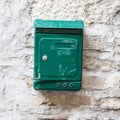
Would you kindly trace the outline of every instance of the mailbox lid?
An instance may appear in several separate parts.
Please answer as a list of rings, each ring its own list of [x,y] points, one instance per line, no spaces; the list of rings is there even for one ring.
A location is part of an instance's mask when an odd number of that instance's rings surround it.
[[[83,21],[81,20],[72,20],[74,21],[70,20],[72,21],[58,20],[48,20],[36,19],[34,22],[34,27],[37,28],[62,28],[77,29],[83,29],[84,27]]]
[[[67,37],[58,35],[57,38],[51,36],[51,38],[48,38],[48,35],[44,35],[44,37],[40,39],[40,43],[39,41],[40,47],[40,72],[42,76],[63,76],[61,77],[70,76],[75,76],[77,73],[77,41],[76,39],[70,38],[68,35]],[[43,57],[46,56],[47,58],[48,59],[44,61]]]
[[[53,80],[57,81],[58,80],[78,80],[78,82],[81,78],[82,74],[82,54],[83,36],[81,35],[75,35],[51,34],[35,34],[35,39],[34,64],[34,79],[42,81]],[[42,56],[44,55],[48,55],[48,60],[46,61],[42,61]],[[60,56],[59,57],[59,52],[62,52],[62,55]],[[63,75],[63,72],[64,68],[66,68],[66,70]],[[67,50],[67,52],[65,53],[62,51]],[[69,44],[64,44],[64,42],[67,43]],[[70,55],[69,55],[70,52],[72,54]],[[67,55],[67,56],[64,54],[69,54]],[[62,68],[61,70],[60,72],[60,68]],[[57,43],[61,43],[59,44],[57,44]],[[58,58],[61,57],[60,59]],[[60,63],[62,64],[59,64]]]

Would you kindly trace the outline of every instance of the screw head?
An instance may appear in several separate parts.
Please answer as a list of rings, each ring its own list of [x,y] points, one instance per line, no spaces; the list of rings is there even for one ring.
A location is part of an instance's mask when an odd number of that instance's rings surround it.
[[[62,84],[58,83],[56,84],[59,89],[61,86],[61,85]]]
[[[63,85],[65,89],[67,87],[67,83],[65,83]]]
[[[70,83],[69,87],[70,86],[72,89],[73,87],[73,83]]]
[[[48,57],[47,59],[47,55],[43,55],[42,59],[43,61],[47,61]]]

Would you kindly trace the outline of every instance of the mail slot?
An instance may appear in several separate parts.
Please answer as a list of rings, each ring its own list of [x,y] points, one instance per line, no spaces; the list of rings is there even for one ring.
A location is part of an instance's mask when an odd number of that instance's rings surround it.
[[[83,27],[84,29],[83,21],[79,20],[73,21],[69,21],[49,20],[44,20],[36,19],[34,23],[34,30],[35,28],[34,37],[34,77],[33,84],[35,89],[38,90],[78,90],[81,88],[82,82],[82,61],[83,41]]]

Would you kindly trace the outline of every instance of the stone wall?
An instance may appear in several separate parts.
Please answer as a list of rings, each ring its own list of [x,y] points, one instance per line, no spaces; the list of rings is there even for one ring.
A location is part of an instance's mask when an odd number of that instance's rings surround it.
[[[120,0],[1,0],[0,3],[0,120],[63,120],[120,120]],[[33,22],[35,18],[46,19],[63,19],[72,20],[81,19],[85,21],[84,38],[83,67],[83,81],[82,90],[74,92],[60,91],[37,91],[32,88],[33,66]]]

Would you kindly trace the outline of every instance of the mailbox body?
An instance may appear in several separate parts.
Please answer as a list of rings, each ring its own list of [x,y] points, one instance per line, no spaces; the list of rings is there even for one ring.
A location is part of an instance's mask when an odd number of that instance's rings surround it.
[[[81,21],[68,21],[48,20],[44,20],[36,19],[34,25],[35,29],[34,40],[34,79],[33,84],[34,82],[34,88],[37,90],[78,90],[81,88],[82,80],[82,62],[83,34],[83,22]]]

